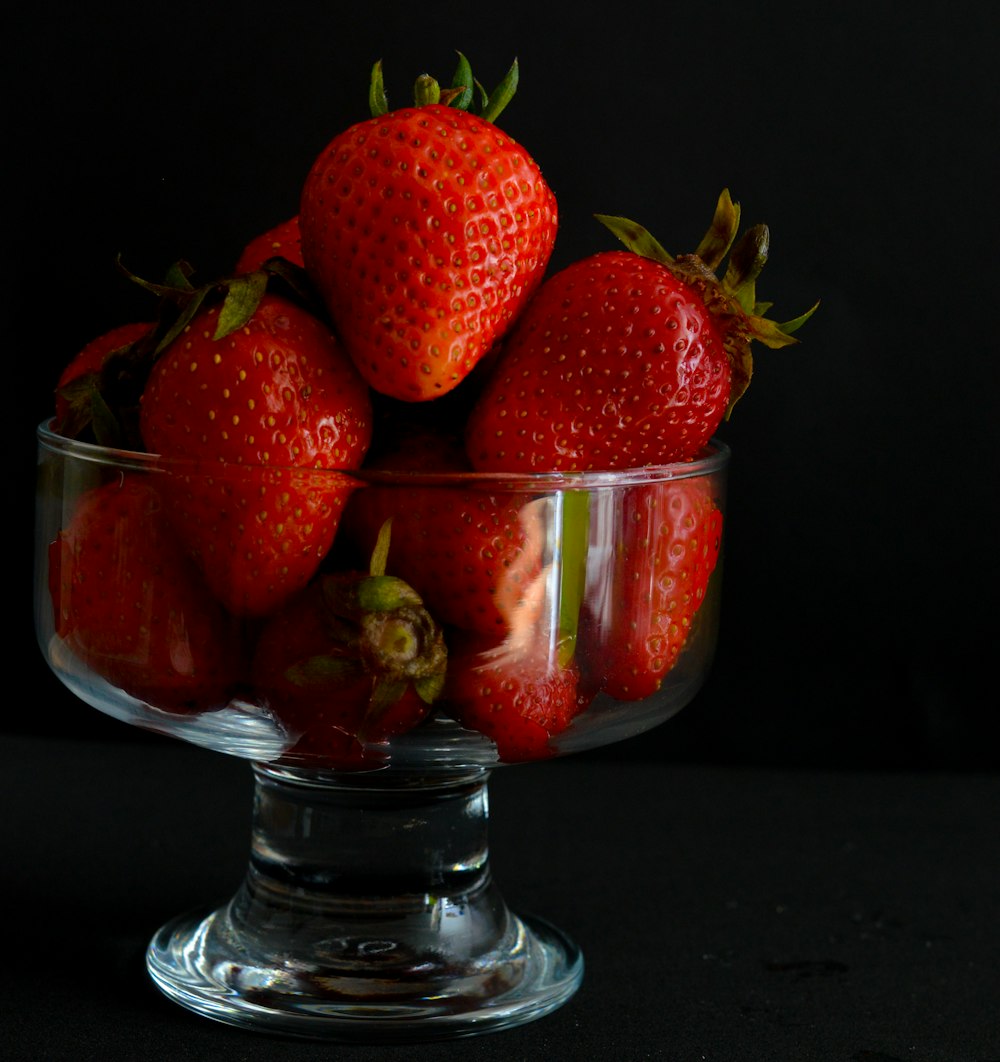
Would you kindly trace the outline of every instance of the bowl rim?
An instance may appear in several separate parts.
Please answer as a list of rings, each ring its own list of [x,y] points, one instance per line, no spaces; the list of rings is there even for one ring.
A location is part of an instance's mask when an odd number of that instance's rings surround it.
[[[104,446],[60,435],[52,427],[54,417],[40,423],[36,432],[40,447],[80,461],[145,472],[219,476],[253,469],[328,477],[348,477],[360,484],[385,485],[476,487],[516,490],[592,489],[636,485],[709,476],[723,471],[729,463],[732,451],[725,442],[713,435],[698,457],[683,461],[613,470],[533,472],[438,471],[318,468],[310,466],[291,466],[240,464],[185,458],[165,458],[158,454]]]

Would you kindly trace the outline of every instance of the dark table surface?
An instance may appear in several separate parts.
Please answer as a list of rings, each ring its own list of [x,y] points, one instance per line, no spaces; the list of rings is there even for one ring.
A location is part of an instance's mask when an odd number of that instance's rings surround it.
[[[392,1047],[338,1046],[248,1033],[191,1014],[157,994],[143,969],[145,943],[162,922],[184,909],[227,898],[239,884],[248,852],[251,778],[248,764],[171,740],[63,740],[11,735],[0,746],[2,877],[5,947],[0,972],[0,1058],[44,1062],[103,1060],[396,1060],[543,1059],[898,1062],[996,1062],[1000,1056],[1000,777],[988,774],[803,771],[648,762],[603,751],[551,763],[500,769],[492,777],[492,867],[512,907],[548,916],[577,939],[586,954],[583,987],[560,1011],[519,1029],[454,1042]]]

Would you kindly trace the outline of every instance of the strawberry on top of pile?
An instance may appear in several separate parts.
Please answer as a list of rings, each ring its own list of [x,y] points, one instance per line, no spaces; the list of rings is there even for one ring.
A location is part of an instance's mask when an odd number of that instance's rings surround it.
[[[152,295],[149,320],[117,325],[82,349],[58,377],[54,429],[62,435],[182,461],[170,477],[127,476],[86,493],[49,553],[56,634],[95,673],[164,711],[195,712],[220,708],[235,691],[263,702],[292,737],[287,759],[347,767],[367,765],[394,735],[415,727],[437,708],[495,743],[500,760],[539,759],[599,691],[629,701],[654,694],[680,653],[720,553],[722,516],[705,480],[681,478],[629,490],[613,564],[611,610],[598,616],[584,599],[557,660],[532,637],[533,590],[544,562],[537,524],[544,518],[520,495],[438,486],[356,488],[355,470],[539,473],[626,469],[696,459],[750,382],[752,341],[783,347],[814,310],[780,324],[768,319],[755,287],[770,248],[765,225],[739,233],[740,210],[724,190],[705,238],[692,254],[673,256],[642,226],[620,216],[594,215],[620,243],[547,276],[559,223],[556,197],[533,157],[495,122],[517,88],[517,62],[488,94],[462,54],[448,88],[426,74],[416,80],[413,106],[390,109],[379,62],[372,68],[369,117],[333,136],[304,177],[298,212],[248,242],[228,276],[197,284],[188,262],[175,263],[158,282],[127,274]],[[365,563],[344,569],[338,558],[345,542]]]

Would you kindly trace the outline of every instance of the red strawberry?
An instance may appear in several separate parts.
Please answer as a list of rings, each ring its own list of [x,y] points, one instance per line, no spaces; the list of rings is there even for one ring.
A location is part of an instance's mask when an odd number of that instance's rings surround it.
[[[236,273],[246,273],[258,269],[268,260],[275,257],[281,257],[300,267],[303,266],[301,250],[301,238],[298,216],[294,216],[256,236],[245,246],[236,264]]]
[[[316,318],[281,296],[265,293],[243,327],[218,339],[219,306],[200,310],[154,365],[141,398],[140,426],[147,450],[195,462],[170,477],[172,511],[176,525],[215,593],[234,614],[262,615],[272,611],[307,584],[331,545],[352,480],[323,470],[352,470],[360,464],[371,439],[371,405],[367,388],[325,327]]]
[[[385,520],[392,519],[393,570],[416,589],[439,622],[501,636],[511,627],[542,568],[545,534],[531,495],[499,489],[493,491],[457,485],[423,484],[380,486],[377,479],[354,493],[345,516],[344,533],[366,551],[370,551]],[[425,430],[405,434],[401,447],[366,464],[368,470],[427,473],[468,471],[468,465],[459,443],[447,435]]]
[[[565,730],[585,705],[578,696],[579,673],[575,662],[561,664],[545,643],[514,638],[498,642],[495,636],[459,632],[449,646],[449,665],[442,705],[464,727],[480,732],[495,743],[499,759],[507,763],[546,758],[555,754],[551,739]]]
[[[468,454],[478,471],[604,470],[666,463],[690,458],[699,452],[748,385],[751,372],[750,341],[755,338],[774,348],[794,342],[790,335],[811,313],[779,326],[761,316],[767,307],[755,301],[755,280],[767,257],[768,232],[764,226],[753,227],[733,252],[721,282],[712,273],[728,252],[738,228],[739,211],[724,191],[708,234],[695,255],[673,259],[641,228],[622,219],[601,218],[631,249],[599,253],[569,266],[545,282],[510,335],[470,417],[467,432]]]
[[[340,336],[365,379],[378,392],[411,402],[435,398],[457,387],[512,323],[538,285],[552,253],[557,227],[557,204],[536,163],[521,146],[491,123],[515,84],[516,66],[479,117],[460,108],[472,98],[471,73],[466,86],[448,93],[451,106],[438,102],[386,112],[383,105],[373,106],[374,117],[340,133],[319,153],[303,185],[300,208],[303,259],[311,279],[326,302]],[[418,99],[444,99],[431,78],[418,81]]]
[[[580,627],[580,664],[590,678],[599,673],[603,690],[616,699],[635,700],[654,694],[683,649],[720,554],[723,519],[707,480],[691,478],[630,487],[622,495],[616,523],[622,530],[607,584],[599,594],[592,587]]]
[[[240,648],[238,627],[208,592],[199,573],[177,544],[165,516],[163,499],[147,477],[127,475],[82,494],[67,526],[50,546],[49,580],[57,635],[75,656],[110,683],[157,708],[177,712],[208,710],[225,705],[229,688],[239,676]]]
[[[383,530],[369,574],[350,572],[322,576],[269,620],[262,631],[255,650],[252,671],[253,686],[295,741],[285,758],[298,761],[322,759],[332,766],[360,766],[380,758],[379,744],[418,725],[426,717],[443,684],[447,656],[442,634],[412,589],[400,579],[384,574],[386,543]]]
[[[56,386],[54,430],[69,437],[80,437],[89,429],[96,440],[103,445],[120,446],[132,441],[122,434],[123,427],[108,408],[99,386],[100,374],[112,357],[123,353],[151,333],[155,325],[145,322],[135,322],[118,326],[89,341],[63,369]]]

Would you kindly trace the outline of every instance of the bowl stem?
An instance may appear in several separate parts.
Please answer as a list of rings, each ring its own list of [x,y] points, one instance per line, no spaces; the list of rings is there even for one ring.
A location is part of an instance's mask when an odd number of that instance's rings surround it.
[[[488,768],[408,772],[335,773],[256,764],[251,858],[243,884],[230,902],[218,910],[181,917],[161,928],[148,947],[147,966],[155,982],[168,997],[196,1012],[234,1025],[334,1041],[384,1042],[438,1039],[515,1026],[547,1014],[571,997],[582,979],[583,961],[577,946],[542,920],[519,917],[508,908],[491,874],[488,847]]]

